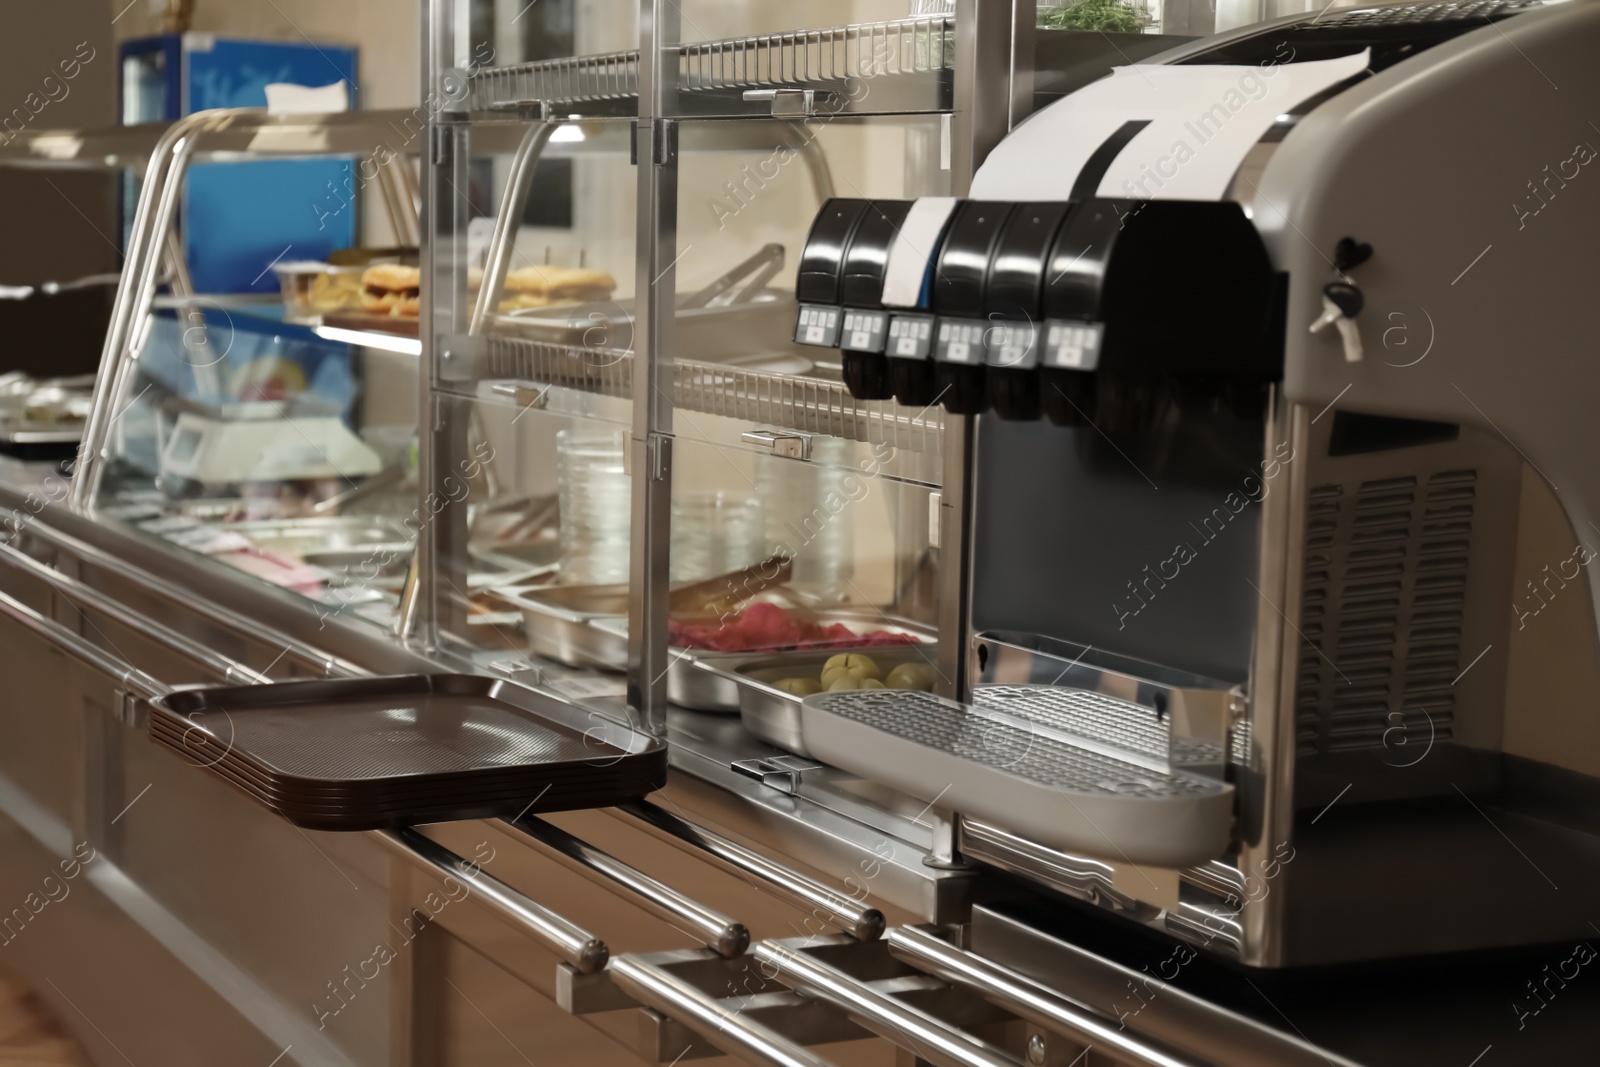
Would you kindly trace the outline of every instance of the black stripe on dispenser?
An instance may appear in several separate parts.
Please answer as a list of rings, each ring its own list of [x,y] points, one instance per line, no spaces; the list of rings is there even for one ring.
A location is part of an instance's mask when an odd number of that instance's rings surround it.
[[[1112,163],[1120,153],[1142,129],[1150,124],[1150,120],[1135,120],[1126,122],[1100,145],[1088,159],[1074,183],[1069,198],[1076,203],[1096,198],[1098,187]]]

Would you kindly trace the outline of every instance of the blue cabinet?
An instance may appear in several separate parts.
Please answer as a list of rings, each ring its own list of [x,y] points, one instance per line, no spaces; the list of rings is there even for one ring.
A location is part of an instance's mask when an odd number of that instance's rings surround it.
[[[195,164],[189,171],[181,218],[186,255],[196,291],[214,293],[267,292],[278,286],[269,265],[278,260],[324,259],[332,250],[354,245],[357,221],[351,191],[355,186],[355,162],[349,158],[323,157],[314,159]],[[119,112],[125,124],[172,120],[203,109],[266,106],[265,86],[276,82],[321,87],[343,80],[350,88],[352,107],[359,106],[357,49],[328,44],[234,40],[198,33],[143,38],[124,42],[119,49]],[[136,195],[131,182],[124,196],[124,219],[130,219]],[[347,202],[350,208],[331,214],[326,206]]]

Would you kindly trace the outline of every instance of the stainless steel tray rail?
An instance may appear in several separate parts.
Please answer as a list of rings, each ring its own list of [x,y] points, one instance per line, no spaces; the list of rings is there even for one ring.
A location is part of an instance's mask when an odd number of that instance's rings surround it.
[[[603,969],[609,953],[604,942],[529,898],[481,872],[476,865],[411,829],[373,832],[372,836],[419,867],[466,882],[489,909],[526,932],[585,975]],[[130,696],[148,701],[170,693],[172,688],[61,624],[44,616],[5,593],[0,593],[0,613],[60,648],[66,654],[109,678]],[[270,680],[230,660],[227,669],[236,677],[270,685]],[[4,546],[4,557],[13,564],[18,553]],[[166,630],[158,639],[167,640],[177,636]],[[106,610],[103,598],[93,606],[98,610]]]
[[[829,1062],[736,1010],[730,1010],[725,1001],[705,992],[692,983],[641,957],[622,956],[612,961],[608,972],[613,983],[640,1003],[684,1024],[711,1044],[745,1063],[769,1067],[833,1067]]]
[[[86,607],[149,637],[218,674],[222,681],[249,684],[270,683],[270,678],[219,653],[194,640],[134,612],[94,588],[49,567],[11,546],[0,542],[0,558],[47,583],[53,592],[79,611]]]
[[[524,816],[515,820],[499,820],[500,824],[565,866],[585,876],[599,875],[604,886],[682,930],[723,957],[732,958],[743,954],[751,941],[746,926],[720,914],[680,892],[557,827],[533,816]]]
[[[837,88],[847,80],[934,73],[951,69],[954,20],[946,14],[887,21],[758,35],[678,45],[677,86],[687,94],[760,88]],[[470,104],[476,110],[503,109],[536,100],[566,105],[607,105],[620,109],[634,103],[639,93],[639,53],[632,50],[478,70],[470,76]]]
[[[403,828],[395,831],[373,831],[374,836],[392,851],[427,871],[464,882],[478,898],[498,914],[531,933],[540,942],[582,974],[595,974],[605,967],[610,952],[604,942],[558,914],[483,872],[478,866],[411,828]]]
[[[63,625],[44,616],[5,593],[0,593],[0,613],[18,623],[55,646],[82,664],[111,678],[116,685],[135,697],[151,699],[167,693],[167,687],[156,679],[89,641]]]
[[[762,966],[764,974],[803,994],[834,1005],[859,1024],[936,1067],[1019,1067],[1020,1061],[926,1013],[909,1006],[889,994],[822,961],[805,950],[812,942],[771,941],[758,943],[751,953]]]
[[[699,828],[647,801],[639,801],[613,809],[618,814],[657,830],[663,839],[694,855],[709,859],[725,870],[758,879],[774,894],[808,909],[813,917],[826,924],[837,927],[861,941],[875,940],[883,934],[886,923],[882,912],[789,869],[748,848],[712,832]]]
[[[26,536],[68,553],[79,560],[115,573],[118,578],[157,598],[196,614],[228,631],[236,631],[243,620],[238,616],[191,595],[179,586],[134,567],[98,548],[40,522],[32,522],[25,527]],[[303,662],[314,665],[329,677],[355,677],[368,673],[348,661],[332,656],[286,633],[265,627],[259,621],[249,620],[252,635],[281,648]],[[52,569],[52,576],[61,573]]]
[[[957,948],[925,927],[898,927],[885,938],[891,954],[906,963],[958,985],[970,988],[991,1002],[1046,1030],[1067,1035],[1135,1067],[1207,1067],[1204,1061],[1165,1049],[1118,1026],[1115,1022],[988,960]]]

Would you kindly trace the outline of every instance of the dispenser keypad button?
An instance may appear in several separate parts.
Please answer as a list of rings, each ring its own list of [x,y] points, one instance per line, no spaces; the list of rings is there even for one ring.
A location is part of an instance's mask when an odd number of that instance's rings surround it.
[[[890,318],[888,337],[887,354],[900,358],[925,359],[931,354],[933,319],[929,316],[897,316]]]
[[[823,347],[837,347],[839,339],[842,309],[834,306],[801,304],[793,339],[798,343]]]
[[[985,340],[984,360],[989,366],[1014,369],[1030,369],[1038,364],[1038,330],[1035,323],[995,320],[989,323],[984,336]]]
[[[881,311],[845,309],[843,326],[839,347],[849,351],[871,353],[881,353],[885,351],[888,331],[888,313]]]
[[[960,364],[978,365],[983,362],[986,333],[990,324],[980,320],[965,320],[941,319],[938,326],[938,335],[935,355],[936,361]]]
[[[1097,369],[1104,326],[1090,323],[1050,322],[1047,326],[1042,365],[1046,367],[1090,371]]]

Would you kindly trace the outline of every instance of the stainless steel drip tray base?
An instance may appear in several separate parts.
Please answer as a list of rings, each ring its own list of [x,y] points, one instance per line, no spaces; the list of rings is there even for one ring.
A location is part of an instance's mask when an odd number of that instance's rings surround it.
[[[859,690],[809,695],[801,705],[801,727],[805,746],[814,758],[945,807],[986,820],[1046,845],[1135,864],[1183,868],[1221,855],[1230,841],[1234,789],[1228,783],[1179,770],[1160,770],[1152,752],[1121,751],[1095,738],[1074,738],[1064,731],[986,706],[969,706],[919,691]]]

